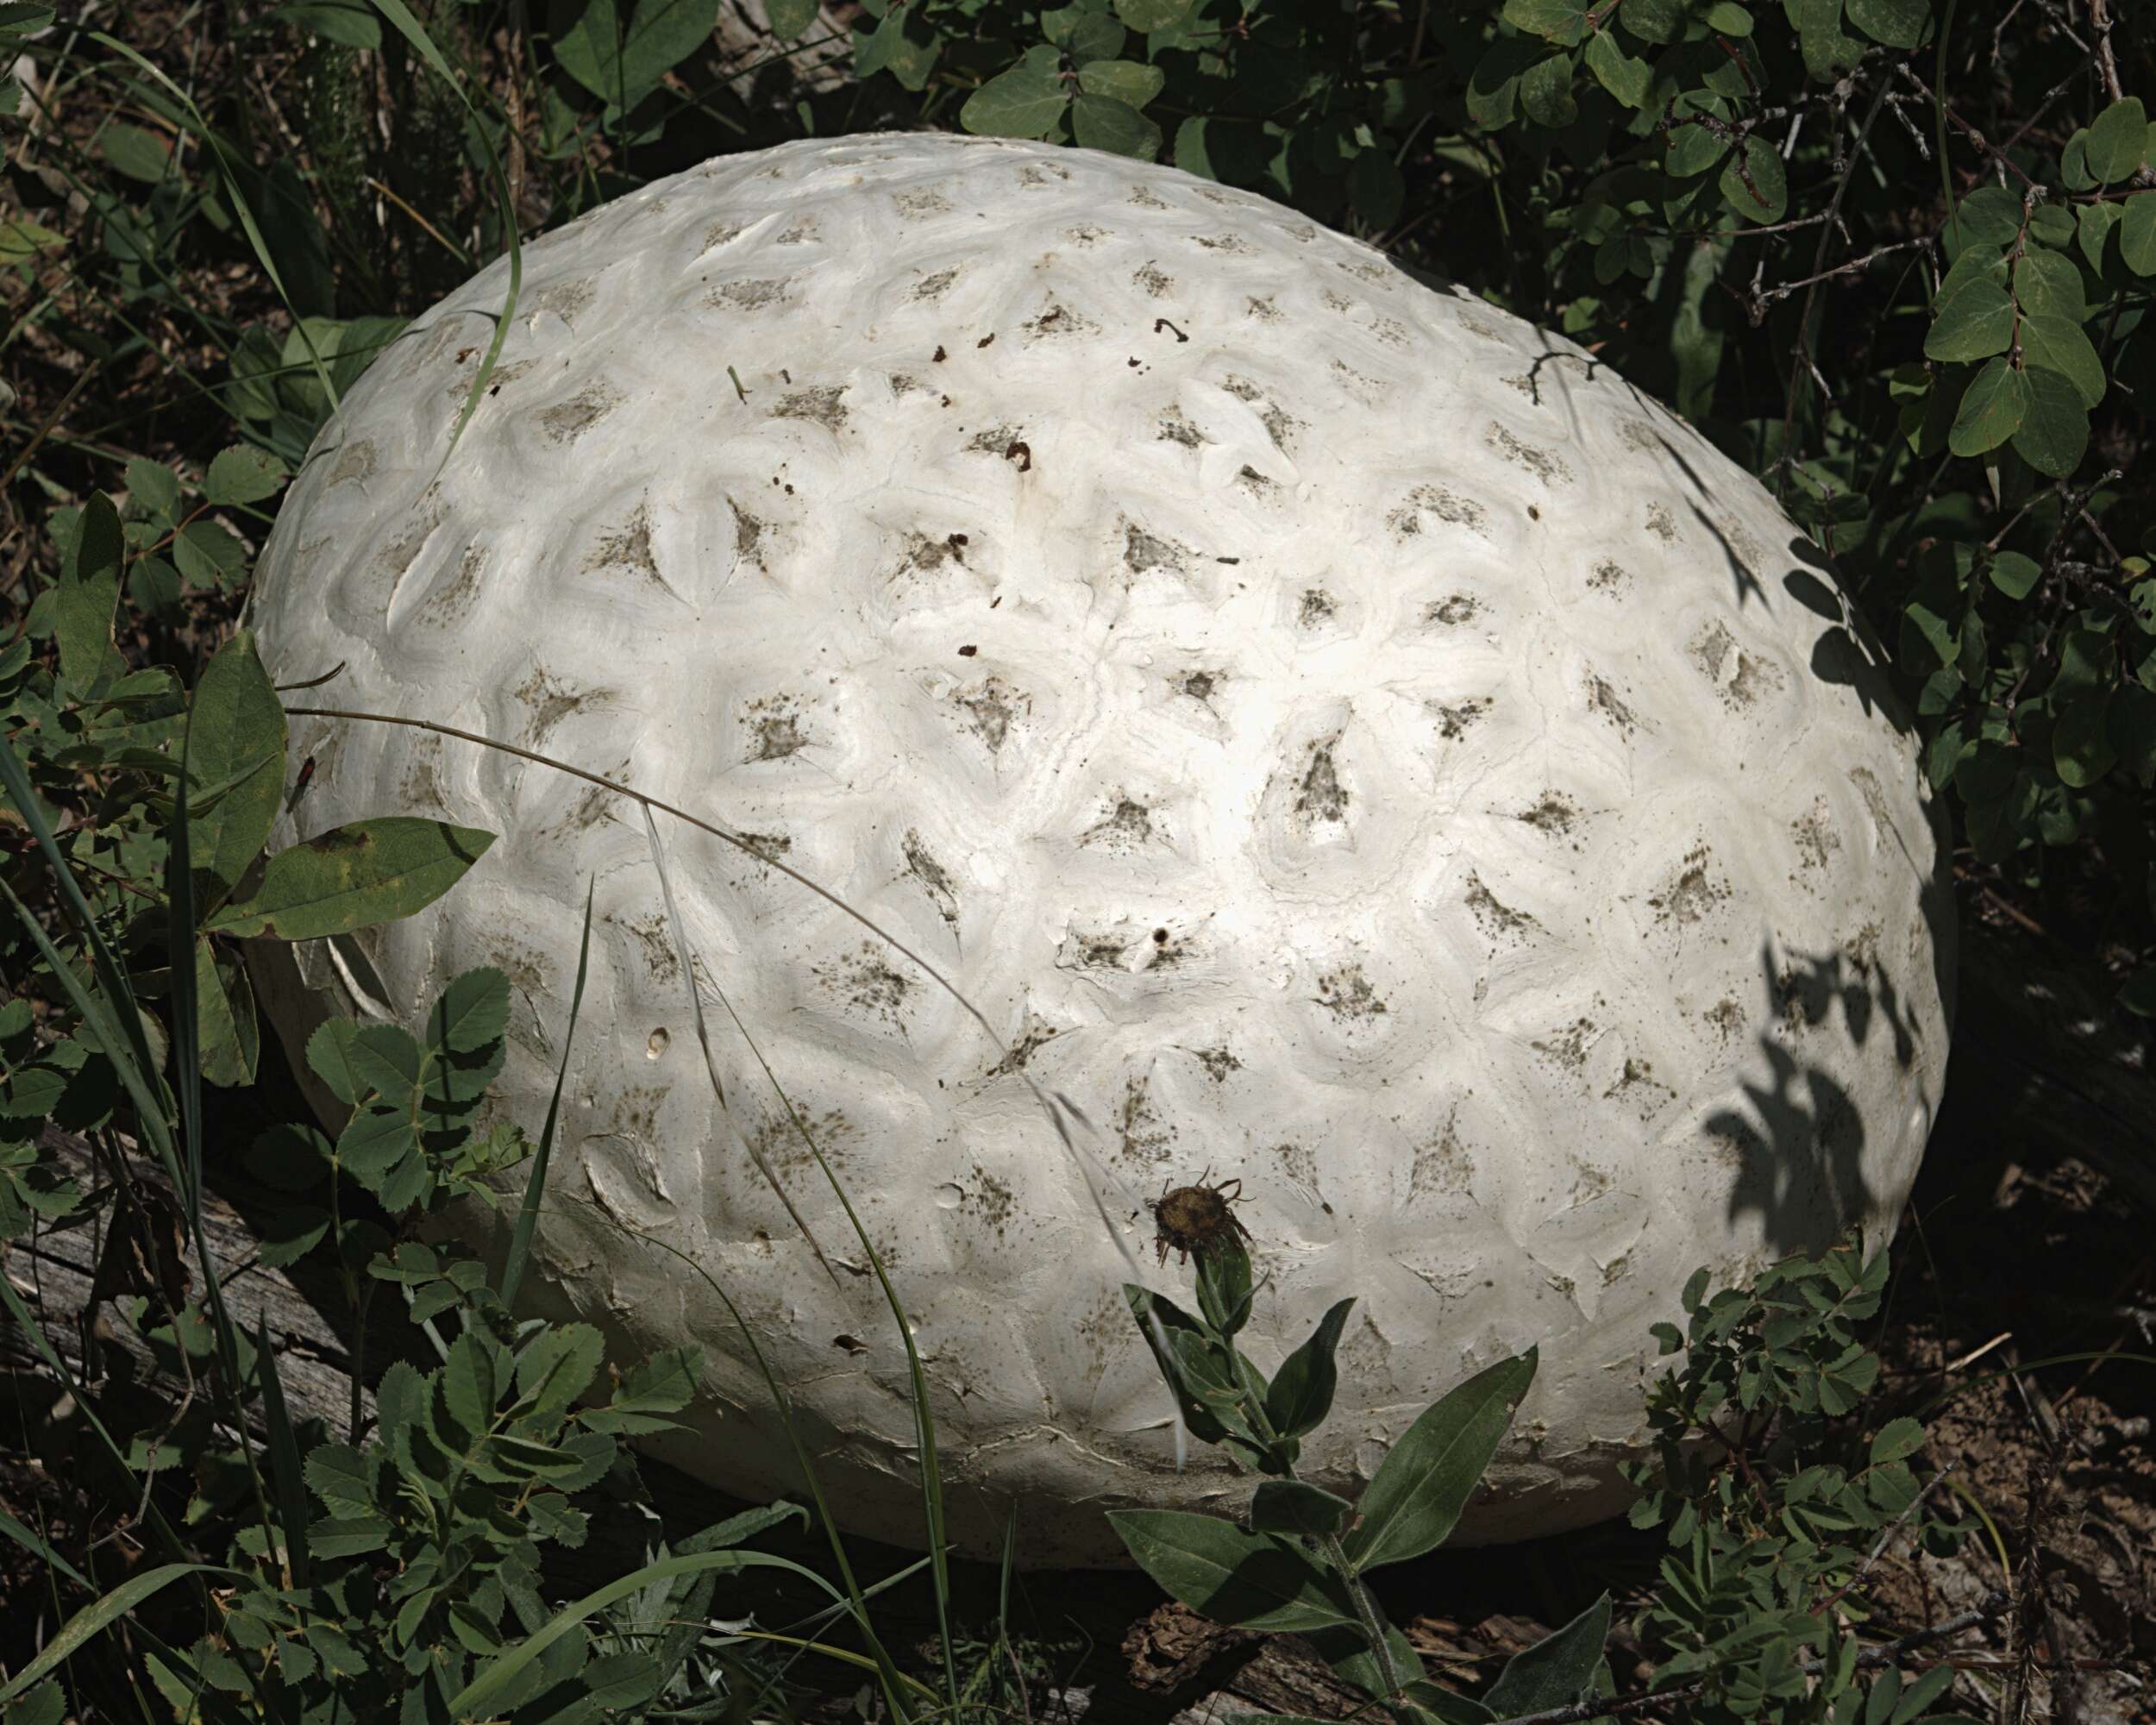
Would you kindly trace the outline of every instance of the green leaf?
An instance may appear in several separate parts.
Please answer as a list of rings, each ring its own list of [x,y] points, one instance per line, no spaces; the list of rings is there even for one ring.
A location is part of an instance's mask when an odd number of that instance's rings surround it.
[[[2085,291],[2079,267],[2062,253],[2033,246],[2015,264],[2013,280],[2015,298],[2028,314],[2059,316],[2078,323],[2087,314]]]
[[[1110,1511],[1107,1519],[1136,1561],[1167,1593],[1213,1621],[1266,1632],[1306,1631],[1356,1621],[1354,1609],[1338,1581],[1320,1569],[1297,1546],[1271,1535],[1247,1532],[1218,1517],[1179,1511]]]
[[[1626,108],[1639,109],[1645,100],[1652,74],[1646,61],[1629,55],[1618,46],[1611,31],[1604,29],[1596,31],[1586,42],[1583,57],[1586,66],[1609,94]]]
[[[1875,1467],[1902,1459],[1914,1453],[1923,1446],[1926,1435],[1922,1423],[1915,1418],[1904,1416],[1891,1421],[1875,1435],[1870,1446],[1870,1465]]]
[[[1744,219],[1763,224],[1779,222],[1788,209],[1786,172],[1780,154],[1764,140],[1755,135],[1746,137],[1742,154],[1742,170],[1734,154],[1721,175],[1718,186],[1727,206]]]
[[[2060,665],[2052,692],[2052,705],[2057,718],[2053,737],[2053,762],[2062,781],[2071,788],[2084,788],[2099,781],[2116,763],[2116,754],[2109,735],[2109,709],[2117,687],[2115,645],[2109,635],[2093,629],[2074,629],[2066,634],[2060,649]]]
[[[517,1359],[516,1382],[520,1404],[527,1402],[523,1416],[531,1421],[561,1414],[589,1388],[605,1357],[605,1344],[598,1331],[586,1325],[571,1324],[544,1331],[523,1348]]]
[[[2127,199],[2124,212],[2118,223],[2121,254],[2128,267],[2139,276],[2156,275],[2156,194],[2144,189]]]
[[[1269,1386],[1265,1399],[1268,1421],[1282,1437],[1300,1437],[1317,1428],[1328,1415],[1337,1385],[1336,1351],[1348,1316],[1355,1302],[1352,1297],[1338,1302],[1329,1308],[1311,1336],[1283,1362]]]
[[[2077,211],[2077,242],[2091,270],[2103,273],[2106,242],[2112,232],[2122,224],[2122,210],[2117,202],[2083,204]]]
[[[1928,0],[1847,0],[1846,11],[1849,22],[1877,41],[1891,47],[1913,50],[1921,44],[1929,12]]]
[[[2138,97],[2128,97],[2108,106],[2089,126],[2085,151],[2088,171],[2103,185],[2119,185],[2131,179],[2147,159],[2149,140],[2149,125],[2144,104]]]
[[[126,178],[153,185],[161,183],[171,171],[172,159],[166,144],[156,135],[133,125],[115,122],[107,123],[97,135],[97,148],[108,164]]]
[[[78,1611],[44,1640],[37,1654],[9,1677],[0,1690],[0,1703],[10,1703],[38,1684],[51,1671],[79,1653],[92,1639],[176,1580],[196,1575],[233,1578],[234,1572],[218,1566],[191,1563],[172,1563],[137,1574]]]
[[[235,889],[264,847],[281,806],[287,738],[285,713],[260,660],[252,632],[242,628],[210,657],[194,691],[189,718],[190,812],[188,844],[191,864],[199,881],[198,900],[211,908]],[[225,787],[197,813],[194,795]]]
[[[1520,75],[1518,93],[1520,108],[1535,123],[1555,130],[1571,125],[1579,115],[1572,91],[1575,71],[1574,56],[1562,51],[1537,62]]]
[[[427,1038],[434,1047],[458,1056],[474,1054],[501,1040],[505,1032],[510,1004],[510,983],[507,975],[497,968],[483,967],[459,975],[447,986],[428,1016]]]
[[[1589,1697],[1603,1659],[1612,1614],[1612,1600],[1607,1593],[1569,1623],[1512,1658],[1482,1700],[1498,1718],[1507,1718],[1569,1707]]]
[[[2030,405],[2030,389],[2023,373],[2014,369],[2004,356],[1990,360],[1967,388],[1949,436],[1949,448],[1959,456],[1980,455],[2007,442],[2021,427]]]
[[[929,32],[918,8],[910,5],[891,8],[871,33],[855,33],[855,66],[856,77],[865,78],[887,70],[903,88],[916,92],[924,89],[940,50],[940,39]]]
[[[2016,601],[2025,599],[2041,576],[2040,566],[2034,559],[2017,552],[2002,551],[1993,555],[1987,570],[1991,582],[2001,592]]]
[[[247,568],[248,558],[245,544],[219,523],[197,519],[184,529],[171,548],[174,562],[186,580],[198,587],[231,586]]]
[[[1514,1410],[1532,1383],[1538,1363],[1535,1349],[1495,1364],[1457,1387],[1425,1412],[1392,1448],[1360,1501],[1361,1521],[1348,1540],[1349,1553],[1360,1570],[1409,1559],[1438,1546],[1448,1537],[1510,1425]]]
[[[960,121],[967,131],[978,135],[1044,138],[1055,127],[1069,98],[1058,74],[1060,55],[1055,48],[1030,49],[1019,62],[986,83],[968,97],[960,112]]]
[[[638,0],[633,17],[624,27],[614,0],[556,0],[550,12],[555,62],[580,84],[613,107],[626,111],[657,86],[665,75],[711,38],[717,9],[711,0]]]
[[[1121,52],[1129,34],[1124,27],[1105,14],[1081,9],[1070,22],[1059,45],[1062,47],[1075,66],[1081,68],[1096,60],[1113,60]]]
[[[356,1062],[359,1026],[350,1020],[337,1019],[323,1022],[310,1038],[305,1051],[307,1063],[338,1101],[354,1105],[369,1089]]]
[[[2026,317],[2021,323],[2019,337],[2027,364],[2056,372],[2073,385],[2084,406],[2093,408],[2101,402],[2106,388],[2105,371],[2092,343],[2078,323],[2053,314]]]
[[[1079,145],[1148,161],[1156,156],[1162,136],[1159,127],[1129,104],[1112,97],[1086,93],[1081,90],[1072,103],[1073,133]]]
[[[177,514],[180,496],[179,480],[171,468],[161,463],[135,457],[126,464],[127,487],[130,501],[146,510],[155,519],[169,523]]]
[[[1118,17],[1128,27],[1142,33],[1179,31],[1197,9],[1197,0],[1116,0],[1114,9]]]
[[[367,0],[293,0],[293,3],[279,6],[270,15],[273,18],[341,46],[364,50],[379,50],[383,43],[379,23]]]
[[[235,954],[222,952],[206,936],[197,942],[195,962],[200,1069],[204,1080],[222,1088],[238,1088],[254,1082],[259,1055],[259,1027],[254,996],[245,966]]]
[[[248,446],[237,446],[223,450],[212,459],[203,483],[205,498],[211,505],[222,506],[253,503],[274,495],[290,477],[283,461],[268,452]]]
[[[467,1328],[452,1345],[442,1368],[441,1381],[444,1406],[449,1417],[471,1440],[485,1435],[493,1421],[498,1393],[492,1347],[474,1330]]]
[[[1587,0],[1507,0],[1501,16],[1515,28],[1565,47],[1576,47],[1587,34],[1589,28]]]
[[[1344,1527],[1354,1507],[1346,1500],[1306,1482],[1269,1478],[1260,1483],[1254,1496],[1248,1517],[1250,1527],[1256,1532],[1323,1538],[1337,1533]]]
[[[2071,135],[2061,154],[2061,179],[2067,190],[2078,192],[2095,190],[2098,183],[2088,166],[2087,153],[2089,134],[2087,129],[2078,129]]]
[[[2084,455],[2090,438],[2089,416],[2076,386],[2059,373],[2045,368],[2032,368],[2024,373],[2028,394],[2027,411],[2014,439],[2014,450],[2036,471],[2054,479],[2071,476]]]
[[[1815,79],[1828,83],[1852,67],[1863,53],[1863,45],[1841,33],[1842,0],[1785,0],[1791,20],[1799,34],[1800,46],[1807,72]]]
[[[1159,95],[1165,81],[1164,73],[1156,67],[1126,60],[1100,60],[1084,66],[1077,74],[1080,89],[1091,95],[1112,98],[1139,110]]]
[[[2002,287],[1987,278],[1981,277],[1967,281],[1957,292],[1941,300],[1926,339],[1925,352],[1928,358],[1946,362],[1970,362],[2004,353],[2011,342],[2015,315],[2012,299]]]
[[[774,36],[780,41],[792,41],[804,34],[817,21],[818,14],[818,0],[769,0],[767,13]]]
[[[412,817],[387,817],[353,823],[271,856],[259,883],[244,903],[228,904],[208,920],[207,929],[235,936],[300,940],[341,933],[411,915],[447,892],[495,841],[492,833]]]
[[[55,590],[53,625],[62,675],[70,685],[90,694],[99,693],[127,668],[113,641],[113,618],[118,601],[124,538],[117,509],[103,492],[96,492],[83,508],[72,552]]]

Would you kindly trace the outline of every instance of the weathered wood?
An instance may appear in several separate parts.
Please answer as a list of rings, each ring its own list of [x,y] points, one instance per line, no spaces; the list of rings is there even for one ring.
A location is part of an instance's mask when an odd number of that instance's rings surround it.
[[[110,1304],[115,1294],[149,1293],[154,1325],[163,1323],[166,1298],[199,1291],[200,1266],[191,1240],[185,1239],[162,1182],[137,1173],[128,1191],[111,1191],[92,1221],[41,1233],[9,1251],[5,1271],[53,1346],[72,1371],[93,1386],[103,1378],[113,1349],[133,1360],[138,1378],[160,1378],[149,1346]],[[343,1320],[344,1295],[336,1273],[306,1260],[289,1270],[262,1268],[256,1261],[263,1239],[255,1221],[213,1192],[204,1198],[204,1233],[224,1277],[226,1300],[235,1321],[251,1333],[266,1322],[286,1401],[296,1421],[318,1415],[340,1439],[347,1434],[351,1416],[353,1373]],[[41,1143],[85,1192],[110,1189],[113,1182],[82,1139],[48,1126]],[[0,1357],[28,1368],[39,1364],[34,1345],[9,1316],[0,1316]],[[371,1370],[361,1375],[360,1402],[363,1417],[373,1418],[372,1382],[395,1350],[370,1346]],[[380,1327],[392,1341],[404,1327],[393,1291],[383,1289]],[[131,1233],[143,1224],[157,1237],[149,1250],[140,1249]],[[184,1268],[178,1286],[160,1266],[173,1256]]]

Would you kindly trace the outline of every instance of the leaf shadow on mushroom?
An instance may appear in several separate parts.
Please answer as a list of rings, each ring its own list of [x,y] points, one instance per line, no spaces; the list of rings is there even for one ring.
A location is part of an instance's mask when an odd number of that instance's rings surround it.
[[[1857,1101],[1821,1061],[1805,1057],[1807,1038],[1844,1036],[1862,1057],[1874,1057],[1873,1038],[1890,1038],[1896,1072],[1915,1085],[1921,1027],[1886,964],[1874,955],[1778,953],[1771,936],[1761,943],[1760,960],[1768,1028],[1756,1038],[1768,1080],[1740,1083],[1745,1106],[1719,1108],[1704,1121],[1704,1131],[1726,1146],[1738,1167],[1727,1204],[1731,1221],[1757,1214],[1767,1244],[1777,1254],[1823,1251],[1853,1221],[1871,1230],[1890,1221],[1899,1195],[1876,1190],[1865,1171],[1865,1152],[1873,1132],[1893,1123],[1868,1122]]]

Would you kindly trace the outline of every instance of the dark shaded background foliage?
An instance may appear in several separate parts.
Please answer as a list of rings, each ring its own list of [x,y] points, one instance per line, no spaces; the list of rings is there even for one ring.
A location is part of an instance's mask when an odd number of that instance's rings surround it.
[[[0,260],[12,325],[2,345],[8,511],[0,583],[26,609],[52,576],[37,520],[97,486],[122,490],[130,456],[191,460],[240,439],[297,464],[327,406],[321,372],[347,384],[398,325],[503,248],[510,219],[527,235],[710,154],[862,129],[937,126],[1047,137],[1159,159],[1275,196],[1571,336],[1673,404],[1771,484],[1837,561],[1892,651],[1924,730],[1932,781],[1953,791],[1969,894],[2076,942],[2111,972],[2134,1010],[2156,1011],[2156,846],[2150,787],[2156,777],[2156,484],[2147,456],[2156,194],[2145,106],[2156,36],[2117,0],[1088,0],[1047,9],[1004,0],[771,0],[768,16],[700,0],[438,0],[414,7],[313,0],[191,10],[91,6],[36,38],[10,144]],[[229,590],[273,504],[208,517],[134,566],[130,586],[174,658],[230,609]],[[472,101],[425,65],[398,15],[437,41]]]

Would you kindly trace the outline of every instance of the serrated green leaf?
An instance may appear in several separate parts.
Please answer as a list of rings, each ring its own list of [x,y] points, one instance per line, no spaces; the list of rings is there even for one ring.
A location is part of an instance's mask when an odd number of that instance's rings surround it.
[[[290,475],[283,461],[267,451],[245,445],[226,448],[213,458],[205,474],[204,492],[206,500],[215,507],[250,504],[274,495],[285,483]]]
[[[2149,125],[2144,104],[2138,97],[2127,97],[2107,106],[2088,128],[2085,152],[2088,171],[2103,185],[2119,185],[2133,178],[2147,159],[2149,141]]]
[[[520,1402],[528,1402],[522,1416],[534,1421],[561,1413],[591,1386],[605,1353],[602,1337],[588,1325],[571,1324],[546,1331],[524,1346],[517,1359],[516,1382]]]
[[[494,834],[413,817],[386,817],[350,824],[271,856],[260,881],[243,903],[229,903],[207,920],[206,929],[240,937],[299,940],[337,934],[411,915],[447,892],[494,843]]]
[[[179,480],[169,467],[159,462],[135,457],[127,463],[126,476],[129,499],[161,522],[170,522],[179,510],[180,493]]]
[[[1917,1419],[1905,1416],[1890,1421],[1874,1437],[1870,1446],[1870,1463],[1873,1467],[1900,1460],[1914,1453],[1921,1447],[1926,1437],[1925,1428]]]
[[[471,1440],[483,1436],[492,1423],[498,1391],[492,1348],[473,1329],[467,1328],[451,1346],[439,1377],[447,1414]]]
[[[2089,416],[2078,390],[2059,373],[2034,367],[2024,373],[2028,398],[2022,419],[2014,438],[2014,450],[2037,472],[2055,479],[2069,478],[2082,462],[2090,438]]]
[[[444,989],[427,1017],[427,1038],[431,1046],[459,1056],[474,1053],[501,1039],[506,1029],[510,1003],[509,977],[497,968],[483,967],[459,974]]]

